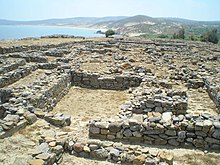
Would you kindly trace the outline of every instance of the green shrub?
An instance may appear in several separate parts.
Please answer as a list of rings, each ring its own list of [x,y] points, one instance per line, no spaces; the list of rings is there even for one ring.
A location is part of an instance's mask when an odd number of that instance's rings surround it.
[[[159,38],[169,38],[169,36],[167,35],[162,34],[157,37]]]
[[[204,33],[201,37],[201,41],[206,42],[210,42],[216,44],[220,41],[219,40],[217,34],[217,29],[214,29],[206,33]]]
[[[181,29],[176,33],[173,34],[173,38],[176,39],[185,39],[185,29],[181,28],[183,29]]]
[[[108,37],[113,35],[116,34],[115,31],[114,31],[110,29],[111,30],[108,30],[105,32],[105,36]]]
[[[190,37],[190,40],[195,41],[196,39],[194,35],[192,35],[194,34],[190,35],[189,39]]]

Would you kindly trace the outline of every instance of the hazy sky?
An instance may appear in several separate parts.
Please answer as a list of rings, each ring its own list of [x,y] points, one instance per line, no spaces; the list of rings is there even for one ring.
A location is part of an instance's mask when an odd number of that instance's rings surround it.
[[[85,17],[84,16],[94,17],[115,16],[126,16],[141,15],[145,15],[153,17],[176,17],[197,20],[220,20],[220,0],[0,0],[0,19],[23,20],[36,20],[54,18]]]

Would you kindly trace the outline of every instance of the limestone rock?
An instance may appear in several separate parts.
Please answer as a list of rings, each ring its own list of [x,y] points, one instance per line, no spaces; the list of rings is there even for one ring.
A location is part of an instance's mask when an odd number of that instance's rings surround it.
[[[123,133],[126,137],[131,137],[132,135],[132,133],[130,129],[126,129]]]
[[[145,162],[146,157],[144,155],[140,155],[136,157],[135,157],[133,161],[133,165],[143,165]]]
[[[51,155],[48,153],[43,153],[36,156],[37,159],[41,159],[45,161],[48,161],[50,159]]]
[[[111,156],[118,157],[120,155],[120,151],[118,149],[112,148],[114,149],[111,149],[109,153],[110,153]]]
[[[32,165],[45,165],[45,162],[41,159],[33,159],[29,161],[29,164]]]
[[[7,121],[8,122],[13,122],[18,123],[20,119],[19,115],[12,115],[8,114],[3,120]]]
[[[96,122],[95,125],[96,127],[104,129],[108,129],[109,125],[109,122]]]
[[[41,143],[40,145],[36,146],[35,150],[36,149],[38,151],[42,153],[47,153],[49,151],[49,147],[47,143]]]
[[[181,144],[175,139],[170,139],[169,141],[168,139],[168,144],[175,146],[179,146]]]
[[[171,120],[172,116],[172,112],[164,112],[162,115],[162,120],[165,122],[169,122]]]
[[[99,134],[100,132],[100,128],[96,127],[92,125],[90,125],[89,130],[90,133],[95,134]]]
[[[58,145],[52,148],[52,152],[53,152],[57,155],[58,155],[63,152],[64,149],[63,148],[61,145]]]
[[[76,151],[78,153],[83,151],[83,145],[79,143],[75,143],[73,146],[74,151]]]
[[[99,159],[106,159],[108,156],[108,151],[103,148],[99,149],[96,150],[92,151],[91,152],[91,156]]]
[[[199,148],[205,148],[207,146],[207,142],[206,142],[202,139],[194,139],[193,142],[194,145]]]
[[[28,112],[23,113],[25,114],[23,115],[30,125],[31,124],[32,124],[36,122],[37,120],[37,116],[34,114],[27,111]]]
[[[165,162],[169,164],[169,165],[173,165],[173,155],[170,153],[166,152],[162,152],[158,155],[160,156],[160,160]]]
[[[111,123],[110,122],[109,127],[110,132],[115,132],[115,133],[120,131],[121,129],[121,124],[118,122],[113,122],[115,123]]]
[[[220,140],[220,129],[215,129],[215,130],[212,136],[215,138]]]
[[[176,134],[176,130],[171,129],[173,130],[168,129],[170,130],[166,130],[165,133],[166,135],[171,136],[176,136],[177,132]]]

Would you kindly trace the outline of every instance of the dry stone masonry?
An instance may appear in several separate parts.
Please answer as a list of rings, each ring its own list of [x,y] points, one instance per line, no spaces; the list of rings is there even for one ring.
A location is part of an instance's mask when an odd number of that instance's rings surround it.
[[[114,39],[94,39],[77,38],[60,35],[42,37],[48,39],[67,38],[74,40],[57,44],[0,47],[0,138],[6,138],[39,120],[44,120],[58,129],[52,137],[42,136],[30,154],[31,159],[26,162],[31,165],[42,164],[60,164],[64,153],[81,157],[108,161],[120,164],[138,164],[160,165],[173,164],[173,155],[167,152],[152,152],[144,146],[149,145],[162,147],[166,145],[172,147],[195,148],[202,150],[220,150],[220,88],[219,73],[220,51],[219,47],[211,44],[194,42],[185,42],[169,40],[150,40],[122,38]],[[56,105],[68,92],[72,86],[93,89],[118,90],[127,90],[131,97],[121,107],[114,119],[105,118],[99,119],[94,119],[87,123],[89,138],[83,143],[76,136],[65,130],[71,130],[71,116],[64,113],[56,113],[52,111]],[[204,113],[196,112],[202,107],[190,106],[196,102],[204,104],[202,97],[189,94],[189,90],[201,93],[208,93],[210,100],[214,102],[215,108],[205,110]]]
[[[187,147],[206,148],[219,149],[220,145],[219,127],[220,123],[218,117],[217,119],[212,116],[207,116],[204,114],[198,115],[200,116],[195,116],[188,114],[186,116],[182,115],[177,116],[172,114],[172,112],[166,112],[162,113],[156,112],[148,112],[146,116],[141,116],[143,120],[139,120],[132,119],[116,121],[94,121],[90,123],[90,136],[92,137],[111,140],[128,141],[135,143],[139,142],[147,144],[163,145],[167,145]]]
[[[152,83],[146,82],[148,83],[144,82],[142,84],[133,91],[133,96],[131,100],[124,104],[121,108],[121,115],[133,116],[132,115],[132,113],[143,114],[145,114],[149,112],[157,112],[161,113],[166,111],[171,112],[174,114],[186,114],[187,106],[188,108],[187,96],[186,91],[174,90],[169,88],[165,88],[159,85],[159,83],[154,85]]]
[[[139,86],[142,80],[143,79],[139,76],[135,75],[121,75],[115,76],[101,75],[97,73],[79,72],[73,70],[71,73],[72,75],[72,84],[78,86],[89,88],[99,89],[118,90],[122,90],[127,89],[131,87],[134,87]]]

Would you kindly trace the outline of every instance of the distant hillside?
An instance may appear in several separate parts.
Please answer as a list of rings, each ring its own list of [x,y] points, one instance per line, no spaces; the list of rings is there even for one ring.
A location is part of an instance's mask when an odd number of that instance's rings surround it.
[[[142,34],[151,35],[161,35],[159,34],[171,35],[175,32],[182,28],[186,29],[186,35],[190,36],[192,34],[196,35],[200,35],[205,32],[211,29],[216,28],[218,29],[218,34],[220,38],[220,21],[196,21],[178,18],[155,18],[142,15],[136,15],[138,16],[128,17],[121,16],[115,17],[104,17],[100,18],[96,17],[79,17],[71,18],[57,19],[53,19],[33,21],[20,21],[0,20],[0,25],[37,25],[60,26],[84,27],[92,28],[101,29],[114,29],[119,33],[125,35],[144,35]]]
[[[219,29],[218,31],[220,37],[220,21],[210,22],[195,21],[191,20],[175,18],[154,18],[146,16],[140,15],[136,16],[135,16],[116,21],[102,22],[93,25],[92,27],[95,28],[111,28],[116,30],[121,34],[127,35],[126,34],[132,35],[130,34],[139,35],[143,34],[156,35],[164,34],[167,35],[171,35],[176,31],[177,31],[182,28],[185,28],[186,30],[187,35],[192,35],[190,34],[195,33],[195,35],[200,35],[204,32],[208,31],[210,29],[215,28]]]
[[[0,25],[40,25],[57,26],[80,26],[78,25],[87,26],[92,25],[96,23],[108,21],[117,21],[125,18],[127,17],[119,16],[117,17],[104,17],[100,18],[96,17],[78,17],[72,18],[54,19],[41,20],[31,21],[19,21],[1,20],[0,18]]]

